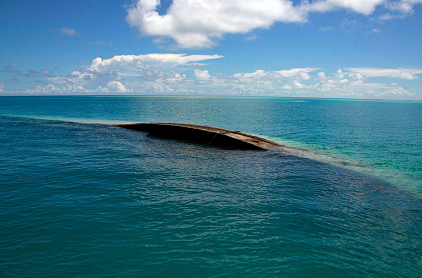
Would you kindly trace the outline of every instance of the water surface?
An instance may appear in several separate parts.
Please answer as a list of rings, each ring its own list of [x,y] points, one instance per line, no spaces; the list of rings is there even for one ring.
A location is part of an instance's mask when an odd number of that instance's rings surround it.
[[[422,266],[421,138],[422,108],[420,103],[410,103],[249,98],[105,97],[0,97],[0,189],[2,197],[0,204],[0,277],[99,277],[219,277],[223,276],[294,277],[420,277]],[[270,152],[229,150],[151,137],[143,133],[94,123],[129,122],[156,122],[160,121],[202,124],[243,131],[267,137],[306,150],[296,155]]]

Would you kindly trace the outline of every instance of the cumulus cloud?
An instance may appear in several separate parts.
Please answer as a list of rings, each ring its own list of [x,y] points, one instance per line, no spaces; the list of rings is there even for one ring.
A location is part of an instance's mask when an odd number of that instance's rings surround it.
[[[186,79],[186,74],[181,74],[173,71],[168,73],[167,73],[165,78],[161,79],[160,81],[167,84],[178,84]]]
[[[90,94],[105,93],[133,93],[135,88],[137,92],[162,92],[166,91],[178,93],[182,86],[192,86],[199,83],[210,82],[212,78],[208,71],[197,69],[205,66],[204,62],[210,60],[222,58],[224,56],[218,55],[197,55],[175,54],[170,53],[168,54],[124,55],[118,55],[108,59],[104,59],[99,57],[93,60],[91,64],[84,69],[74,71],[68,75],[62,76],[51,76],[51,71],[44,70],[35,73],[37,76],[44,77],[48,82],[44,87],[38,85],[36,89],[23,92],[29,94],[56,94],[65,93],[69,94],[81,92]],[[195,78],[188,81],[183,71],[191,71]],[[58,84],[64,84],[64,87],[59,87]]]
[[[293,80],[294,87],[299,88],[304,88],[305,86],[305,85],[296,80],[294,82]]]
[[[162,15],[157,12],[160,5],[160,0],[138,0],[138,2],[130,6],[127,10],[128,14],[126,19],[131,27],[136,27],[143,35],[161,37],[173,39],[180,48],[204,48],[211,47],[226,34],[245,34],[257,29],[267,29],[277,22],[292,23],[302,23],[307,22],[310,13],[323,13],[341,9],[349,10],[367,16],[373,14],[377,7],[382,5],[392,12],[394,17],[398,13],[407,15],[413,13],[413,6],[422,3],[422,0],[401,0],[397,1],[381,0],[336,0],[302,1],[296,5],[290,0],[212,0],[208,1],[198,0],[173,0],[172,4],[168,9],[166,14]],[[166,39],[157,39],[160,44]],[[248,38],[257,38],[250,35]]]
[[[106,68],[125,69],[134,69],[138,70],[153,66],[158,67],[167,67],[165,68],[173,67],[195,63],[201,62],[206,60],[217,59],[224,57],[220,55],[197,55],[175,54],[157,54],[135,55],[118,55],[113,57],[109,59],[104,59],[98,58],[94,59],[91,65],[90,69],[99,71]]]
[[[417,75],[422,74],[422,69],[411,69],[413,68],[405,69],[391,69],[369,68],[347,68],[346,70],[352,73],[367,77],[386,77],[404,79],[411,80],[418,79]]]
[[[313,90],[319,92],[318,95],[323,95],[330,97],[363,98],[407,98],[415,95],[396,83],[386,84],[370,82],[365,82],[363,76],[357,73],[344,73],[338,69],[337,73],[324,79],[319,79],[318,82],[307,88],[312,88],[309,93]]]
[[[310,79],[310,76],[307,74],[309,73],[319,69],[317,68],[293,68],[295,69],[277,71],[277,73],[278,73],[284,77],[290,77],[299,76],[301,79],[306,80]]]
[[[141,78],[145,81],[153,81],[165,78],[167,74],[170,81],[174,81],[173,69],[183,67],[191,67],[195,65],[200,65],[203,61],[222,58],[224,56],[216,55],[197,55],[175,54],[157,54],[135,55],[118,55],[108,59],[103,59],[99,57],[93,60],[90,66],[83,70],[77,71],[73,71],[70,75],[59,77],[50,77],[49,80],[56,83],[71,83],[84,84],[94,82],[100,82],[121,81],[125,78]]]
[[[249,78],[253,78],[255,79],[264,77],[269,75],[271,73],[263,70],[256,70],[255,72],[251,73],[238,73],[234,74],[234,77],[237,78],[242,78],[244,79]]]
[[[236,73],[230,83],[226,81],[222,84],[218,84],[219,89],[225,86],[238,93],[255,95],[257,94],[279,96],[328,97],[363,98],[408,98],[414,96],[414,94],[396,83],[385,84],[372,82],[368,81],[369,77],[364,78],[362,74],[350,71],[344,72],[341,68],[334,73],[328,74],[322,72],[314,73],[318,68],[298,68],[294,69],[284,70],[269,72],[260,70],[250,73]]]
[[[120,81],[114,80],[92,87],[90,83],[85,86],[74,84],[60,86],[49,84],[38,86],[34,89],[20,92],[26,94],[37,94],[42,95],[53,94],[131,94],[135,93],[150,94],[165,94],[186,95],[190,94],[201,95],[246,95],[313,97],[334,97],[357,98],[411,98],[414,94],[393,81],[387,84],[370,82],[370,77],[353,72],[339,70],[331,73],[319,72],[312,68],[299,68],[274,71],[257,70],[251,73],[238,73],[231,76],[211,75],[208,70],[193,68],[191,77],[173,71],[162,77],[153,81],[133,79],[131,82],[124,80]],[[1,85],[0,92],[4,94],[11,94],[5,91]],[[309,77],[303,78],[304,71]]]
[[[111,81],[107,83],[107,87],[114,92],[123,93],[130,92],[133,90],[128,90],[121,82],[117,81]]]
[[[102,95],[106,94],[127,93],[133,92],[133,90],[127,90],[123,84],[110,83],[112,84],[107,84],[108,87],[99,86],[95,88],[91,89],[87,89],[87,88],[81,85],[70,85],[59,87],[61,86],[56,86],[52,84],[47,84],[44,86],[38,86],[34,89],[27,89],[23,91],[16,91],[14,92],[10,91],[6,93],[11,94],[15,94],[38,95],[75,95],[98,94]]]
[[[317,70],[317,68],[295,68],[293,69],[276,71],[272,71],[256,70],[255,72],[251,73],[238,73],[234,74],[234,77],[237,78],[244,80],[249,79],[264,79],[271,80],[287,78],[293,78],[301,80],[307,80],[311,79],[311,76],[307,73]]]
[[[422,69],[407,68],[395,69],[365,68],[346,68],[331,72],[323,71],[318,68],[301,68],[283,69],[271,71],[260,69],[250,72],[236,73],[232,75],[211,74],[203,62],[223,57],[219,55],[150,54],[144,55],[118,55],[108,59],[98,58],[94,59],[91,64],[84,69],[77,70],[65,76],[52,76],[52,72],[47,70],[31,71],[23,74],[9,66],[3,70],[13,75],[37,76],[35,89],[30,89],[23,91],[5,91],[2,83],[0,87],[0,94],[37,94],[41,95],[70,94],[163,94],[186,95],[190,94],[201,95],[244,95],[318,97],[374,98],[411,98],[413,89],[400,86],[400,80],[415,80],[422,73]],[[386,83],[375,83],[373,78],[386,77]],[[412,84],[407,81],[406,86]]]
[[[63,87],[56,87],[56,86],[52,84],[48,84],[45,86],[38,86],[34,89],[28,89],[22,92],[25,94],[45,95],[60,94],[79,94],[83,93],[86,89],[82,86],[78,85],[70,85]]]
[[[208,81],[212,78],[211,77],[209,73],[208,70],[206,70],[194,69],[194,74],[197,80],[200,81]]]
[[[292,2],[287,0],[263,0],[259,1],[251,0],[233,0],[229,1],[223,0],[204,1],[198,0],[174,0],[172,4],[165,15],[160,15],[156,10],[160,4],[160,0],[140,0],[128,9],[127,22],[133,27],[137,27],[142,34],[154,36],[163,36],[173,38],[181,48],[196,48],[211,47],[215,42],[214,40],[220,38],[225,34],[230,33],[246,33],[257,28],[269,28],[275,21],[292,22],[303,22],[307,20],[298,9],[295,9]]]

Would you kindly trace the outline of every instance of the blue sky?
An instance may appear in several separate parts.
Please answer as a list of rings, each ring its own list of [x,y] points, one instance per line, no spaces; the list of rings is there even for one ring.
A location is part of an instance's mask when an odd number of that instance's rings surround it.
[[[24,1],[18,0],[1,0],[0,5],[0,95],[213,95],[260,96],[422,100],[422,0],[330,0],[308,1],[274,0],[142,0],[138,1],[124,0],[76,0],[72,1],[56,0]]]

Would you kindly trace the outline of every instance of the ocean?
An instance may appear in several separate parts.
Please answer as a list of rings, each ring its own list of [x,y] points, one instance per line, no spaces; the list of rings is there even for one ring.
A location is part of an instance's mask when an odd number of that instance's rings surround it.
[[[422,102],[229,97],[77,96],[39,97],[0,97],[0,277],[422,277]],[[266,138],[291,147],[292,153],[227,149],[190,142],[169,140],[110,125],[135,122],[170,122],[206,125],[240,131]]]

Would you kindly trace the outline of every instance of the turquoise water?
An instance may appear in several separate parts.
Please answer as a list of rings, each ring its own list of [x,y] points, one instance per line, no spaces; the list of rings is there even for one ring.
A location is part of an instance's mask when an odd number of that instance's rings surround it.
[[[7,277],[238,277],[346,277],[422,277],[422,103],[255,98],[152,97],[0,97],[0,188],[2,197],[0,204],[0,277]],[[178,122],[208,125],[237,130],[266,137],[293,147],[291,153],[228,150],[150,137],[145,134],[105,125],[119,122]]]

